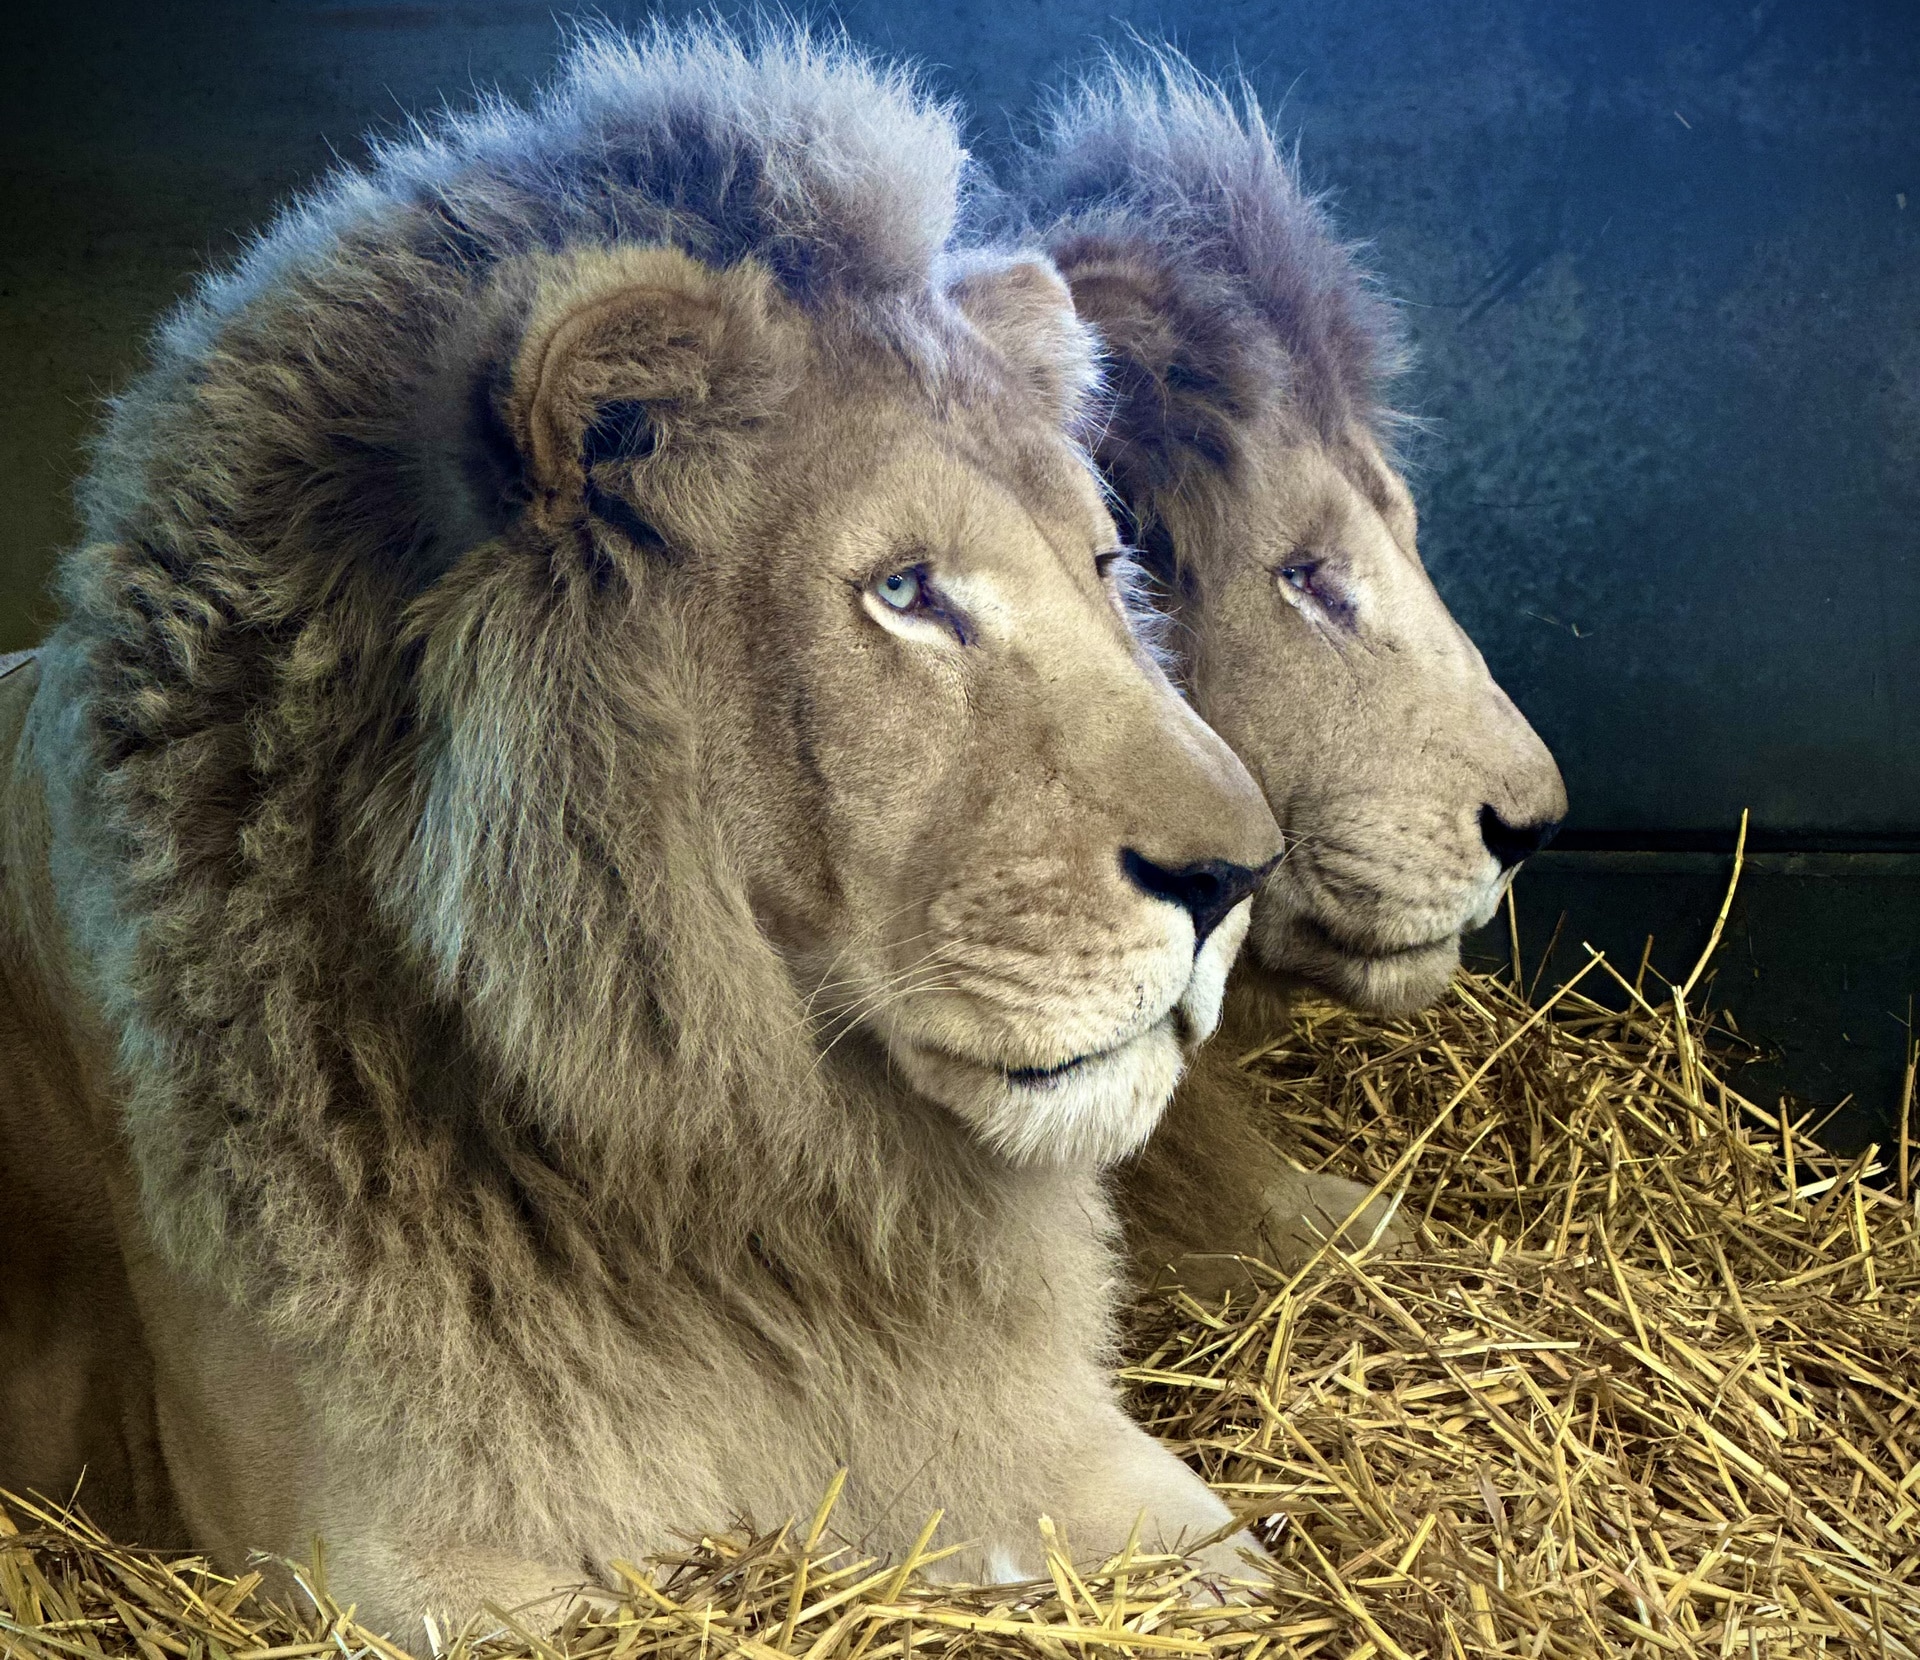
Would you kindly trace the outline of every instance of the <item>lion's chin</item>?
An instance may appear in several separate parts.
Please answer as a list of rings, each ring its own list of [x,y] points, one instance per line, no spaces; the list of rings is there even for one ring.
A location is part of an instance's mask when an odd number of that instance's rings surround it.
[[[1107,1048],[1052,1064],[1018,1067],[971,1057],[898,1034],[888,1039],[888,1051],[911,1085],[958,1116],[985,1143],[1013,1162],[1106,1166],[1130,1155],[1146,1141],[1169,1103],[1184,1068],[1186,1054],[1210,1037],[1219,1025],[1226,981],[1250,925],[1252,901],[1242,901],[1220,920],[1195,955],[1179,1001],[1150,1026]]]
[[[1184,1058],[1175,1015],[1171,1012],[1153,1026],[1115,1047],[1052,1067],[1008,1069],[930,1047],[902,1044],[893,1047],[893,1058],[912,1086],[962,1119],[980,1139],[1014,1163],[1108,1165],[1135,1151],[1152,1133],[1181,1075]]]
[[[1388,1015],[1409,1013],[1430,1005],[1444,994],[1460,962],[1460,937],[1453,934],[1402,949],[1368,952],[1343,947],[1308,921],[1295,918],[1276,937],[1257,929],[1253,956],[1268,974],[1303,982],[1336,1001],[1359,1011]]]

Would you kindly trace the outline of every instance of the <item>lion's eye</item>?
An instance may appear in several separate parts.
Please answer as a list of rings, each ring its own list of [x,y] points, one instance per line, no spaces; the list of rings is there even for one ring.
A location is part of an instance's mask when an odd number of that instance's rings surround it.
[[[945,636],[963,645],[970,643],[973,630],[961,611],[952,605],[942,589],[937,586],[925,563],[917,563],[868,579],[862,587],[863,603],[870,617],[898,635],[928,643]]]
[[[1317,623],[1333,625],[1351,631],[1357,624],[1356,610],[1349,578],[1337,560],[1330,567],[1325,560],[1298,553],[1270,569],[1277,592],[1300,614]]]
[[[903,612],[914,610],[922,602],[924,585],[920,570],[913,568],[890,573],[873,584],[873,591],[882,602],[895,610]]]

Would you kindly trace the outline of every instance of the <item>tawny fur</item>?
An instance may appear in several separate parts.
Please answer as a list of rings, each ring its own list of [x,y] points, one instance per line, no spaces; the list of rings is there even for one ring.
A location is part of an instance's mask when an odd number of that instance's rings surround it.
[[[1106,347],[1111,395],[1097,413],[1091,439],[1126,524],[1160,582],[1174,667],[1200,710],[1259,778],[1292,846],[1260,895],[1240,976],[1238,1028],[1253,1042],[1299,983],[1367,1008],[1399,1011],[1438,996],[1458,961],[1460,936],[1490,917],[1510,876],[1482,836],[1482,810],[1527,830],[1562,818],[1566,798],[1551,758],[1450,616],[1419,564],[1413,500],[1393,461],[1392,384],[1406,357],[1396,315],[1274,138],[1249,88],[1229,94],[1165,51],[1109,64],[1061,99],[1025,163],[1019,207],[1058,262]],[[1231,1252],[1295,1261],[1355,1206],[1358,1188],[1304,1176],[1261,1148],[1233,1069],[1213,1061],[1194,1075],[1120,1190],[1138,1265],[1155,1274],[1179,1256],[1193,1285],[1216,1286]]]
[[[1226,1516],[1198,1479],[1121,1417],[1107,1373],[1114,1264],[1098,1167],[1146,1134],[1189,1042],[1210,1027],[1245,905],[1201,949],[1183,911],[1127,883],[1119,853],[1260,867],[1279,842],[1253,784],[1147,660],[1095,566],[1111,535],[1071,426],[1093,375],[1086,337],[1045,259],[957,260],[946,252],[965,161],[947,113],[843,50],[658,31],[638,44],[593,36],[537,107],[449,118],[330,183],[185,304],[105,426],[83,496],[89,543],[64,566],[65,620],[42,656],[7,795],[7,1041],[35,1053],[50,1082],[6,1086],[7,1156],[64,1166],[95,1216],[111,1216],[124,1287],[111,1316],[69,1312],[75,1341],[142,1334],[118,1381],[130,1433],[104,1496],[230,1560],[328,1538],[335,1593],[415,1641],[419,1614],[535,1595],[698,1530],[802,1510],[846,1464],[845,1528],[890,1551],[944,1505],[967,1572],[1031,1566],[1034,1520],[1050,1512],[1083,1551],[1116,1547],[1144,1508],[1151,1533],[1190,1542]],[[953,608],[897,617],[872,583],[908,564]]]

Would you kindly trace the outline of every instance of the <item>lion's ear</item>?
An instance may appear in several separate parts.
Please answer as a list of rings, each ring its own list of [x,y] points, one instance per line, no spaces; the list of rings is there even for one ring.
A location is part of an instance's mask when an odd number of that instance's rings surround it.
[[[1096,331],[1107,354],[1127,362],[1154,379],[1161,382],[1182,356],[1182,344],[1173,314],[1172,284],[1154,262],[1129,256],[1129,251],[1098,238],[1078,238],[1061,249],[1060,266],[1078,315]]]
[[[629,498],[646,495],[639,465],[678,436],[744,424],[784,396],[782,334],[770,274],[751,262],[717,271],[672,248],[587,251],[542,262],[511,376],[505,414],[534,498],[575,517],[584,508],[608,518],[643,546],[658,539]]]
[[[1153,253],[1113,237],[1089,234],[1071,238],[1053,250],[1081,317],[1094,329],[1105,351],[1112,408],[1102,446],[1103,460],[1129,473],[1149,473],[1162,486],[1189,453],[1218,468],[1230,464],[1235,428],[1251,416],[1254,394],[1232,320],[1185,288]]]
[[[1036,255],[996,256],[976,256],[948,280],[948,296],[971,324],[1036,391],[1051,418],[1063,425],[1073,420],[1098,380],[1098,352],[1092,336],[1076,312],[1067,284],[1049,260]]]

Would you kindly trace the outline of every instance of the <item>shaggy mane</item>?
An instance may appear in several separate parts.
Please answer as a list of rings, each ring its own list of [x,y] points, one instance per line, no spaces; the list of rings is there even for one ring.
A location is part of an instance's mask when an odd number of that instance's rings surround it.
[[[1297,163],[1277,145],[1251,88],[1242,80],[1230,91],[1210,81],[1171,48],[1154,48],[1135,64],[1113,58],[1057,98],[1020,166],[1023,207],[1049,246],[1060,250],[1085,237],[1141,249],[1177,285],[1187,310],[1207,317],[1208,333],[1239,344],[1233,380],[1271,383],[1325,437],[1355,419],[1384,435],[1398,424],[1385,395],[1407,360],[1399,320],[1362,265],[1359,248],[1336,238],[1323,198],[1301,188]],[[1254,334],[1268,335],[1282,348],[1283,364],[1259,365]]]
[[[678,30],[656,21],[635,38],[601,27],[580,30],[556,80],[527,108],[498,97],[415,124],[403,138],[374,141],[367,169],[344,168],[286,210],[231,268],[206,275],[155,336],[152,370],[112,404],[79,497],[89,537],[111,540],[138,519],[163,409],[189,396],[185,382],[220,353],[223,328],[354,241],[371,256],[408,256],[442,278],[472,284],[501,261],[534,251],[629,242],[672,245],[716,266],[752,255],[771,268],[790,297],[810,307],[859,296],[861,320],[909,351],[926,346],[913,312],[950,237],[971,170],[953,109],[930,99],[903,68],[868,59],[846,42],[771,31],[756,45],[716,25]]]
[[[880,1085],[820,1067],[815,1032],[716,828],[697,811],[699,687],[666,641],[649,661],[634,632],[655,625],[644,588],[598,593],[590,573],[503,552],[480,505],[449,505],[484,471],[490,438],[472,392],[503,348],[472,315],[497,268],[521,255],[632,242],[668,243],[712,264],[754,256],[834,342],[877,343],[928,382],[968,372],[940,277],[967,163],[951,112],[841,44],[656,28],[636,41],[594,32],[534,106],[443,115],[288,210],[232,269],[207,279],[158,333],[152,366],[113,406],[81,495],[91,542],[64,562],[66,618],[46,649],[35,739],[47,761],[60,904],[91,991],[120,1037],[126,1135],[149,1227],[172,1264],[242,1300],[314,1365],[339,1366],[342,1423],[374,1441],[413,1419],[476,1518],[524,1502],[525,1483],[485,1491],[488,1446],[591,1446],[646,1423],[657,1378],[604,1375],[623,1330],[689,1331],[662,1274],[728,1288],[741,1328],[810,1355],[822,1320],[850,1320],[882,1347],[929,1301],[997,1294],[979,1239],[1019,1197],[966,1146],[939,1162],[911,1150],[945,1131]]]

